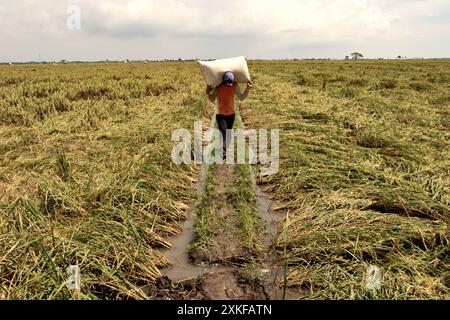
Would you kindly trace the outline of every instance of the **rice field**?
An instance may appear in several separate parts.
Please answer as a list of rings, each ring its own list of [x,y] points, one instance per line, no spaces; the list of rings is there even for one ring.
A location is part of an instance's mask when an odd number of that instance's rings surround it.
[[[0,299],[148,299],[138,288],[156,282],[170,263],[161,252],[170,246],[170,237],[179,234],[190,204],[196,200],[196,182],[200,168],[194,165],[174,165],[171,160],[171,132],[182,127],[193,131],[194,121],[210,119],[214,109],[205,96],[203,79],[195,63],[189,62],[118,64],[18,65],[0,67]],[[240,108],[246,128],[280,128],[280,173],[271,177],[259,177],[258,184],[271,196],[285,205],[287,212],[276,246],[282,263],[288,264],[287,286],[305,289],[305,299],[450,299],[449,211],[450,61],[251,61],[249,66],[256,86]],[[365,273],[370,264],[380,267],[383,275],[381,291],[365,290]],[[68,265],[80,265],[82,277],[82,290],[69,290],[65,285]],[[246,233],[245,246],[252,247],[253,236]]]
[[[287,257],[291,270],[288,280],[289,286],[301,286],[310,292],[308,299],[448,299],[450,283],[449,227],[450,115],[450,74],[449,61],[435,62],[354,61],[350,62],[282,62],[274,63],[254,62],[252,69],[257,85],[249,101],[244,119],[250,127],[280,128],[280,172],[277,176],[261,179],[260,183],[279,200],[286,202],[289,212],[278,245],[279,250],[287,249]],[[370,265],[378,266],[382,273],[381,290],[374,292],[365,289],[365,272]]]
[[[191,128],[195,120],[210,116],[212,112],[203,95],[201,74],[191,73],[193,66],[186,64],[116,65],[3,66],[0,70],[0,154],[0,299],[110,299],[137,298],[135,289],[160,277],[160,268],[168,264],[158,249],[168,246],[166,238],[180,231],[179,221],[185,217],[186,203],[194,197],[196,168],[171,164],[171,131],[180,128]],[[83,285],[80,292],[70,292],[64,284],[67,277],[66,268],[72,264],[80,265]]]

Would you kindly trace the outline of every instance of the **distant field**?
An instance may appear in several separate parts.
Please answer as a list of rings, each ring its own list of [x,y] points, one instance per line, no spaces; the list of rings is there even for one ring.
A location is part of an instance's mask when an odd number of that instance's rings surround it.
[[[179,128],[192,129],[194,121],[210,118],[214,110],[204,95],[203,79],[195,63],[157,63],[0,66],[0,299],[106,299],[145,298],[135,288],[157,281],[162,268],[170,264],[157,250],[169,246],[168,237],[178,233],[188,205],[196,199],[195,184],[199,168],[194,166],[177,166],[171,163],[171,132]],[[276,247],[289,264],[288,286],[303,288],[310,293],[306,298],[329,299],[437,299],[450,298],[449,201],[450,142],[450,61],[330,61],[286,62],[254,61],[249,64],[256,86],[241,109],[246,128],[280,128],[281,168],[279,175],[259,180],[261,187],[285,204],[289,211]],[[364,274],[369,265],[378,265],[384,273],[382,290],[374,294],[364,290]],[[81,265],[83,284],[81,292],[73,293],[65,287],[66,267],[71,264]]]

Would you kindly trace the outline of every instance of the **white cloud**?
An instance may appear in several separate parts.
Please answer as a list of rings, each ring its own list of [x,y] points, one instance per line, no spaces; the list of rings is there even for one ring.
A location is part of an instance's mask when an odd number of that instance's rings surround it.
[[[321,1],[305,0],[301,2],[294,0],[275,1],[271,0],[229,0],[224,2],[211,4],[204,1],[155,0],[151,1],[139,0],[130,1],[103,1],[98,4],[92,5],[83,0],[83,4],[92,16],[101,16],[101,20],[94,21],[95,31],[108,31],[110,35],[123,35],[123,27],[128,28],[137,27],[135,36],[140,36],[143,27],[169,35],[198,35],[209,34],[213,35],[240,34],[282,35],[286,31],[301,31],[310,38],[319,37],[325,37],[327,40],[345,38],[349,39],[361,36],[387,36],[391,33],[398,34],[397,30],[392,30],[391,23],[397,16],[385,12],[380,8],[361,0],[332,0]]]
[[[301,53],[298,48],[311,54],[334,56],[332,49],[340,55],[343,50],[353,50],[352,45],[362,49],[377,47],[389,52],[393,43],[402,43],[409,48],[414,47],[413,42],[420,38],[427,43],[448,40],[448,23],[432,23],[435,18],[450,10],[450,5],[447,0],[424,1],[420,0],[405,1],[375,0],[230,0],[224,1],[186,0],[74,0],[67,2],[52,0],[24,0],[12,1],[0,0],[0,36],[20,49],[33,48],[41,43],[47,43],[51,46],[70,47],[76,42],[85,56],[97,57],[100,51],[91,44],[106,43],[116,52],[125,44],[135,46],[134,51],[138,55],[148,51],[186,56],[205,55],[208,51],[210,56],[216,56],[218,48],[223,48],[225,42],[237,47],[232,52],[238,53],[240,49],[249,51],[255,56],[295,56]],[[66,29],[67,9],[68,4],[80,5],[82,18],[82,30],[76,34]],[[441,55],[446,55],[449,45],[442,49]],[[0,60],[6,59],[0,47]],[[20,50],[12,48],[9,55]],[[429,55],[435,55],[437,50],[433,50]],[[186,50],[179,46],[184,43]],[[167,48],[155,47],[163,45]]]

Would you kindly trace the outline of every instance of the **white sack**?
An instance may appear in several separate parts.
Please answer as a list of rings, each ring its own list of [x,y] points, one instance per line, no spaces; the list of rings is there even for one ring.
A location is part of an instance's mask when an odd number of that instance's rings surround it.
[[[238,57],[234,58],[223,59],[212,61],[198,61],[201,71],[205,80],[207,84],[215,88],[223,82],[223,77],[225,73],[229,71],[233,73],[235,77],[235,82],[240,83],[246,83],[251,81],[248,66],[245,57]]]

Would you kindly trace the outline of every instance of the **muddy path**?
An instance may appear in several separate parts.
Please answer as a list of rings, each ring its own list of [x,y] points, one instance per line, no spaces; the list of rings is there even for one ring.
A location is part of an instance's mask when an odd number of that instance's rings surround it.
[[[233,193],[236,187],[237,165],[224,165],[205,166],[201,168],[197,185],[198,197],[206,201],[198,200],[189,207],[186,219],[183,224],[183,232],[169,241],[173,246],[163,253],[172,266],[162,271],[163,275],[156,283],[145,288],[145,293],[155,299],[200,300],[269,300],[298,299],[306,294],[302,290],[295,288],[286,288],[284,280],[288,270],[275,248],[286,214],[286,210],[277,210],[283,205],[274,201],[258,186],[255,169],[249,166],[248,185],[253,191],[255,208],[258,221],[257,237],[254,249],[245,244],[242,228]],[[194,250],[192,248],[197,239],[196,228],[197,224],[206,224],[205,231],[212,230],[205,241]],[[237,116],[238,126],[243,127],[241,117]],[[215,124],[214,116],[210,123]]]
[[[190,255],[195,264],[213,264],[225,266],[238,262],[243,261],[246,255],[245,249],[241,246],[241,240],[239,234],[239,228],[232,203],[230,191],[235,184],[235,175],[236,165],[222,165],[211,169],[216,181],[214,188],[208,195],[211,199],[211,205],[204,209],[210,211],[210,215],[209,227],[215,231],[211,238],[207,247],[197,250]]]

